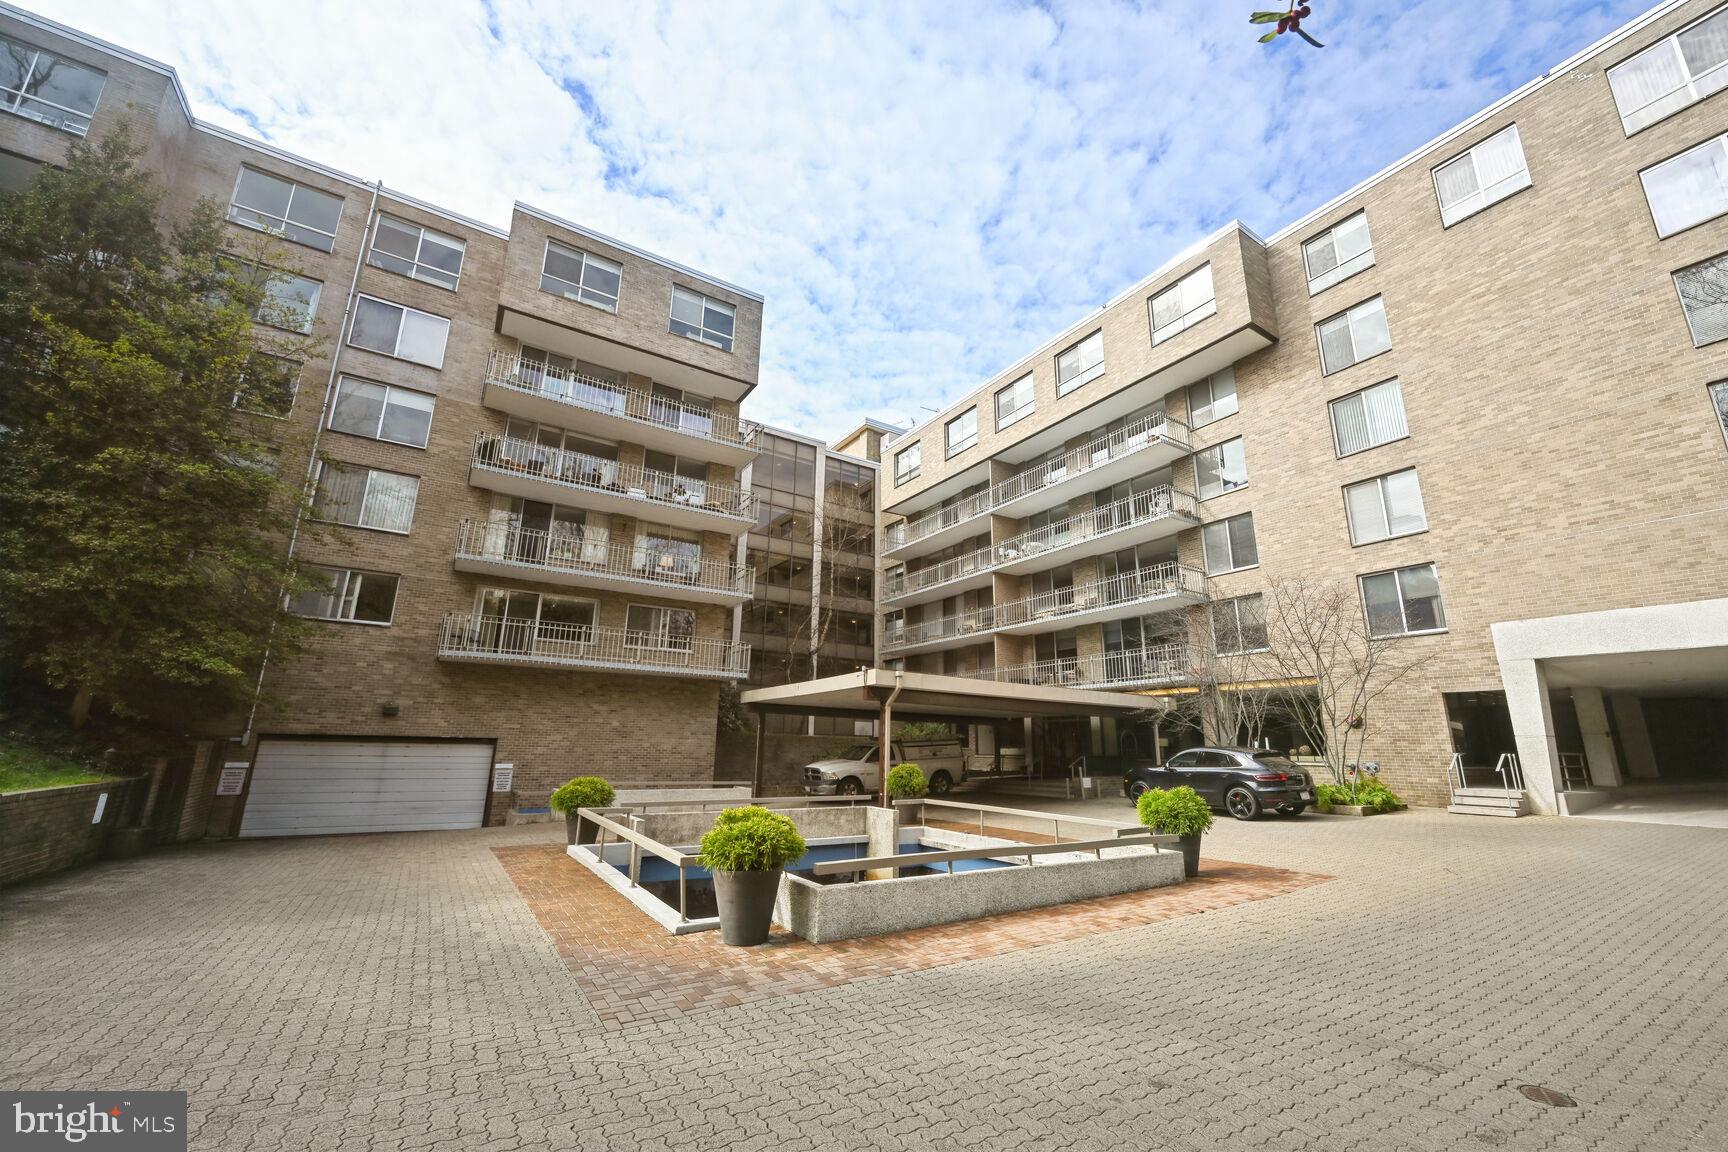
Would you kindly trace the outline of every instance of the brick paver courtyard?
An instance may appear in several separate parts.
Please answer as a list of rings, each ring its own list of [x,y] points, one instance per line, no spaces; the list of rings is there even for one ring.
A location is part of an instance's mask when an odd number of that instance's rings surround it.
[[[211,845],[101,865],[0,895],[0,1086],[40,1088],[181,1088],[191,1091],[194,1147],[214,1149],[1053,1148],[1714,1149],[1728,1147],[1728,836],[1719,829],[1543,818],[1509,821],[1416,812],[1387,817],[1222,822],[1207,843],[1209,857],[1334,878],[1273,896],[1144,923],[1102,926],[1033,946],[607,1026],[499,858],[546,845],[551,828]],[[1572,1096],[1578,1107],[1548,1107],[1517,1092],[1530,1083]]]

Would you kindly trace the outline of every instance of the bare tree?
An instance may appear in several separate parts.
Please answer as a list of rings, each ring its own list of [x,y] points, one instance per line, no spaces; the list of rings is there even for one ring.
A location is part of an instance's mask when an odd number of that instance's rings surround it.
[[[1280,710],[1280,696],[1269,680],[1273,672],[1262,665],[1261,651],[1221,651],[1212,631],[1209,614],[1200,613],[1200,621],[1204,626],[1196,629],[1187,650],[1188,682],[1196,690],[1175,699],[1171,711],[1199,727],[1214,743],[1235,744],[1240,738],[1255,747],[1263,736],[1269,720]]]
[[[874,627],[869,590],[850,587],[848,572],[873,570],[874,508],[844,490],[830,489],[819,502],[812,529],[815,543],[810,604],[793,625],[786,662],[787,683],[820,677],[819,654],[832,638],[837,617],[846,609],[836,609],[836,600],[856,600],[867,606],[858,610],[869,618]]]

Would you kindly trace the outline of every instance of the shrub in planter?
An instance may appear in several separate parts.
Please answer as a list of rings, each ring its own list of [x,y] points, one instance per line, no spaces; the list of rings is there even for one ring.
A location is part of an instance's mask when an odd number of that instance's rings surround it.
[[[1316,788],[1316,798],[1319,803],[1328,807],[1339,806],[1360,806],[1376,813],[1384,813],[1400,810],[1406,807],[1403,801],[1377,779],[1371,778],[1359,782],[1355,785],[1321,784]]]
[[[598,827],[590,823],[583,823],[579,830],[576,813],[579,808],[602,808],[612,805],[616,796],[615,790],[605,779],[597,777],[577,777],[568,781],[552,793],[549,802],[551,808],[565,816],[567,828],[567,844],[594,842],[598,836]]]
[[[1172,789],[1153,789],[1142,794],[1137,803],[1138,820],[1157,834],[1181,836],[1185,877],[1198,876],[1201,836],[1213,824],[1213,815],[1208,805],[1191,787],[1182,786]]]
[[[928,785],[920,766],[915,763],[902,763],[894,766],[888,773],[886,785],[888,797],[892,799],[915,799],[924,797],[928,790]]]
[[[783,867],[805,855],[807,845],[794,824],[787,816],[754,805],[724,810],[700,843],[700,861],[713,875],[723,942],[729,945],[751,946],[767,942]]]

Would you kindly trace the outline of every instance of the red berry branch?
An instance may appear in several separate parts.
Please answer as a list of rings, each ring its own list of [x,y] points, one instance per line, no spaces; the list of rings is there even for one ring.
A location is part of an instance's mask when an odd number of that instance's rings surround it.
[[[1311,15],[1310,5],[1299,0],[1284,11],[1258,11],[1251,14],[1250,19],[1251,24],[1276,24],[1276,30],[1266,33],[1259,39],[1259,43],[1267,43],[1288,32],[1294,32],[1310,45],[1318,48],[1325,47],[1301,28],[1301,21]]]

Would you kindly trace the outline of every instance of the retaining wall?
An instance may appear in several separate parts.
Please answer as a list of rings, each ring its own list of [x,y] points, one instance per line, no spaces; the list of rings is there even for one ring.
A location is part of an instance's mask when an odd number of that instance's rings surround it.
[[[118,825],[127,801],[143,781],[128,780],[0,794],[0,888],[37,876],[93,861],[102,855],[110,832]],[[100,821],[94,819],[100,802],[102,811]]]

